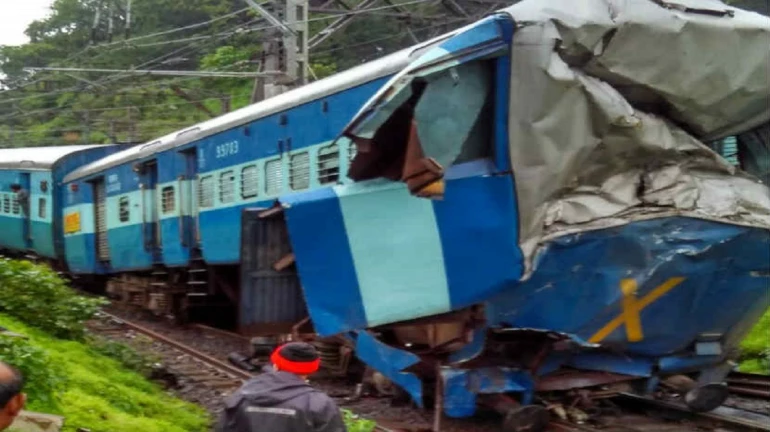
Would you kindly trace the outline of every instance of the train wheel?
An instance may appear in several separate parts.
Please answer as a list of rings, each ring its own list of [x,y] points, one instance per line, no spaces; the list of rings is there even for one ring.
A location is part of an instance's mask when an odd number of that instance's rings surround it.
[[[546,408],[538,405],[528,405],[514,408],[508,411],[503,422],[502,432],[540,432],[545,431],[550,420],[550,416]]]
[[[712,383],[703,386],[694,388],[685,394],[685,402],[689,409],[695,412],[707,412],[715,409],[722,405],[729,396],[729,391],[727,385],[723,383]]]

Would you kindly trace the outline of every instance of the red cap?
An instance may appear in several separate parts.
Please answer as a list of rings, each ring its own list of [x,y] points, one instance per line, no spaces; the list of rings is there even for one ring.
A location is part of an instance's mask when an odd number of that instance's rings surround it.
[[[293,373],[299,375],[309,375],[317,372],[320,366],[320,359],[317,352],[313,346],[309,344],[301,342],[292,342],[278,347],[273,353],[271,357],[271,361],[278,370]]]

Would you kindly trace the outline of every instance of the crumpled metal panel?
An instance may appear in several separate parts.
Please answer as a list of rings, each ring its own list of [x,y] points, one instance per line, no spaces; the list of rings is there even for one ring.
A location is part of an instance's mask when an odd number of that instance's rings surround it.
[[[408,392],[418,406],[423,407],[422,381],[415,374],[402,371],[420,362],[419,357],[412,353],[391,347],[379,341],[367,332],[355,332],[355,345],[356,355],[369,366],[377,370]]]
[[[604,228],[642,219],[679,215],[770,228],[770,191],[754,179],[735,175],[733,167],[702,143],[732,134],[745,133],[770,121],[770,80],[770,18],[733,8],[719,2],[656,2],[644,0],[575,0],[567,9],[561,0],[527,0],[502,10],[498,16],[474,24],[410,64],[369,101],[343,134],[370,139],[409,95],[412,82],[426,73],[422,68],[440,58],[450,59],[433,68],[447,69],[470,60],[460,54],[474,42],[502,37],[502,33],[491,31],[506,16],[518,24],[512,38],[508,129],[510,162],[514,172],[519,213],[519,244],[524,255],[525,279],[533,272],[532,260],[539,246],[556,236]],[[426,136],[420,136],[423,150],[439,145]],[[452,143],[441,139],[442,153],[451,156],[458,150],[444,148]],[[420,100],[420,105],[431,106],[427,92]]]
[[[590,342],[614,347],[626,353],[650,356],[662,356],[684,350],[701,334],[723,334],[722,342],[727,346],[735,344],[748,330],[748,323],[753,323],[770,305],[770,231],[688,218],[668,218],[635,222],[621,227],[560,237],[553,240],[537,259],[537,270],[529,280],[502,290],[485,303],[490,326],[541,328],[573,334]],[[625,292],[624,285],[632,284],[633,290]]]
[[[732,168],[701,143],[756,127],[770,120],[770,88],[770,18],[730,7],[718,1],[698,2],[699,11],[668,10],[652,1],[602,0],[576,0],[566,9],[559,0],[524,1],[502,11],[519,23],[513,39],[509,125],[510,159],[514,170],[520,214],[520,242],[530,275],[533,269],[531,261],[539,245],[556,236],[613,226],[644,218],[683,215],[770,228],[770,191],[755,180],[732,176]]]
[[[535,384],[532,378],[528,372],[514,369],[489,367],[467,370],[446,368],[441,370],[444,388],[444,413],[450,417],[466,417],[475,414],[477,394],[492,394],[513,392],[522,394],[522,404],[530,404]]]
[[[312,318],[321,334],[361,329],[444,313],[474,304],[483,304],[490,327],[539,329],[558,332],[617,351],[603,357],[584,352],[546,360],[547,372],[566,365],[643,377],[652,375],[657,357],[688,356],[693,342],[702,334],[721,334],[720,344],[733,347],[770,303],[770,190],[753,177],[738,172],[702,142],[755,129],[770,119],[768,70],[770,62],[770,19],[713,2],[699,3],[700,11],[665,8],[647,0],[576,0],[566,10],[558,0],[526,0],[502,11],[518,24],[512,39],[508,129],[512,173],[470,171],[447,180],[444,201],[427,201],[409,195],[401,183],[373,180],[284,198],[292,241]],[[465,371],[453,366],[448,393],[459,415],[472,404],[475,392],[521,390],[519,381],[493,380],[471,392]],[[385,117],[368,108],[382,102],[375,97],[345,132],[350,135],[373,133]],[[402,372],[385,364],[398,350],[361,346],[360,351],[392,380]],[[397,99],[410,80],[403,73],[377,96]],[[475,343],[452,358],[459,363],[477,356],[484,346]],[[721,359],[711,358],[700,366],[716,365]]]

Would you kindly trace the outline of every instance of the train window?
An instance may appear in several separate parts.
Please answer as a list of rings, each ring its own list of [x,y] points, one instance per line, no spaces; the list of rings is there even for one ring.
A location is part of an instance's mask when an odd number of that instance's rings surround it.
[[[167,186],[162,189],[161,194],[162,213],[164,214],[171,213],[175,211],[175,190],[173,186]]]
[[[15,195],[12,199],[12,213],[15,214],[19,214],[20,212],[20,204],[18,199]]]
[[[254,197],[258,195],[258,173],[256,165],[251,165],[243,168],[241,172],[241,194],[242,198],[249,198]]]
[[[3,203],[3,212],[8,214],[9,212],[10,214],[10,199],[8,195],[7,194],[4,196]]]
[[[46,203],[46,198],[39,198],[38,203],[38,217],[41,219],[45,219],[47,214]]]
[[[339,147],[335,144],[320,148],[318,154],[318,175],[319,183],[322,184],[334,183],[338,181],[339,177],[339,163],[340,165]]]
[[[281,192],[282,176],[281,163],[281,159],[274,159],[265,163],[265,175],[266,193],[269,195],[276,195]]]
[[[234,181],[235,179],[233,171],[227,171],[220,174],[220,186],[219,195],[221,203],[229,203],[234,201]]]
[[[453,61],[447,61],[430,68],[419,69],[403,77],[409,84],[388,89],[391,93],[389,100],[376,108],[376,112],[356,127],[353,133],[357,139],[369,139],[379,153],[371,163],[352,164],[349,175],[354,180],[379,177],[408,176],[412,171],[422,169],[422,159],[431,158],[440,166],[447,168],[453,165],[479,159],[488,159],[493,155],[492,122],[494,118],[494,59],[457,64]],[[407,140],[411,127],[416,127],[421,155],[410,151]],[[426,177],[420,177],[419,182],[430,182],[441,177],[437,173]],[[412,187],[418,187],[416,177],[404,181]]]
[[[348,141],[348,147],[347,151],[348,155],[348,163],[352,162],[355,157],[357,152],[357,148],[355,143],[353,141],[349,140]]]
[[[119,198],[118,207],[119,222],[128,222],[130,218],[130,202],[129,197],[125,196]]]
[[[300,190],[308,188],[310,184],[310,162],[309,153],[306,151],[291,156],[290,163],[290,185],[293,190]]]
[[[213,177],[211,176],[200,177],[199,186],[199,207],[204,208],[213,206]]]

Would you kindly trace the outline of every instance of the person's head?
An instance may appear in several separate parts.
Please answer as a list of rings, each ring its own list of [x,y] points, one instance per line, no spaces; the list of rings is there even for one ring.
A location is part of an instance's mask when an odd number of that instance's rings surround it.
[[[12,184],[11,186],[11,190],[14,192],[19,192],[17,191],[21,190],[21,185],[17,184]]]
[[[318,353],[314,346],[310,344],[302,342],[291,342],[278,347],[273,353],[271,357],[271,362],[276,370],[292,373],[304,377],[306,377],[318,371],[320,364],[320,358]]]
[[[23,379],[20,373],[15,369],[0,361],[0,430],[6,429],[11,424],[22,409],[26,400],[26,396],[21,392],[23,385]]]

